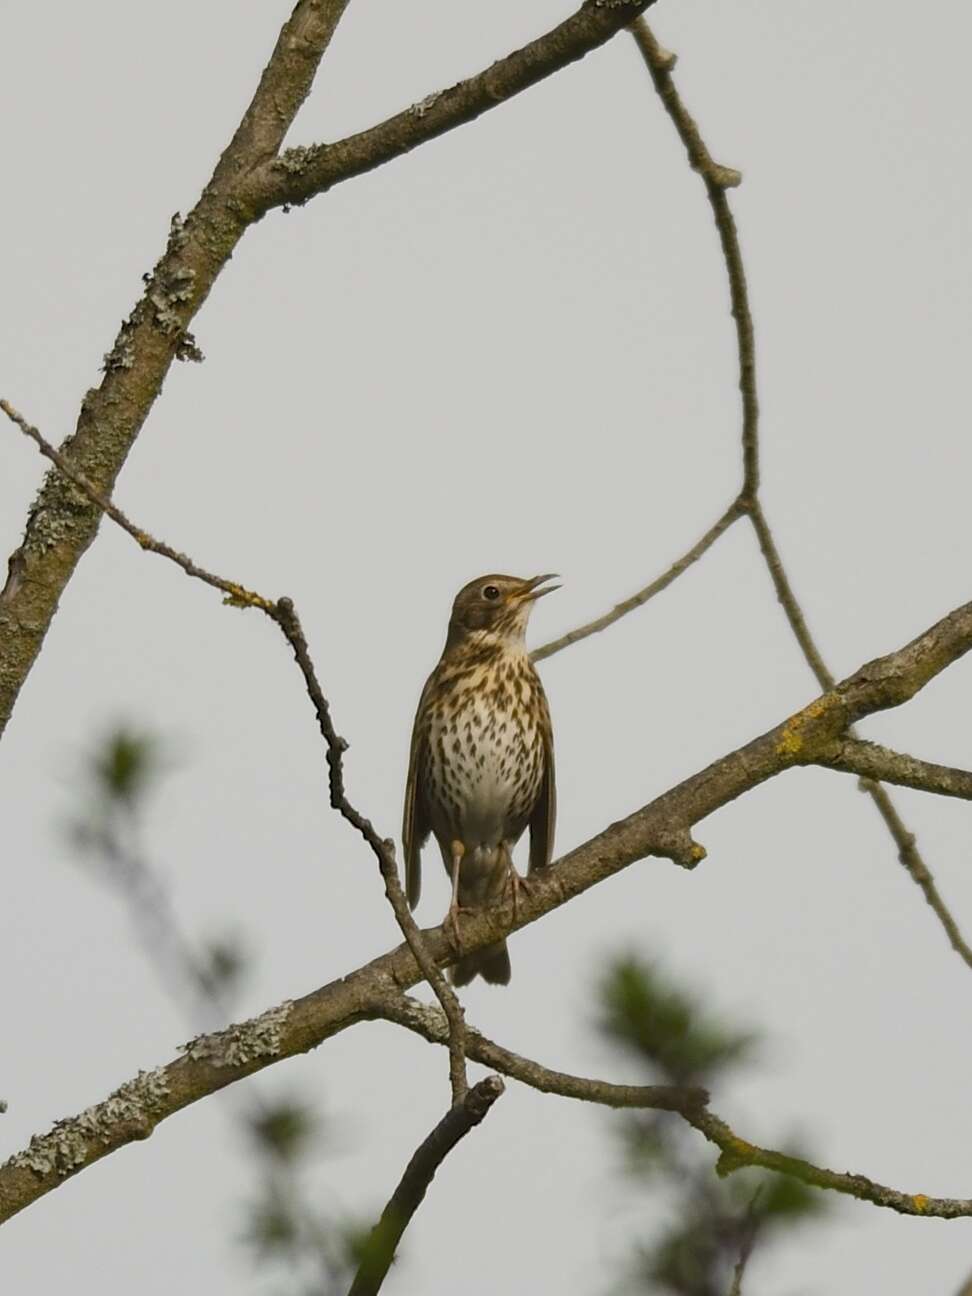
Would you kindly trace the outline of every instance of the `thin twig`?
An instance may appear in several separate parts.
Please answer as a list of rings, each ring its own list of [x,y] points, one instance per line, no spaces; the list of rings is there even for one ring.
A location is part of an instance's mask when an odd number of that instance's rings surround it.
[[[921,890],[927,903],[940,922],[952,947],[967,965],[972,969],[972,949],[963,936],[952,914],[939,894],[935,880],[917,848],[915,836],[905,825],[889,795],[881,785],[866,779],[861,779],[861,790],[867,793],[874,802],[898,849],[898,859]]]
[[[468,1091],[460,1103],[452,1107],[415,1152],[365,1245],[363,1257],[349,1291],[349,1296],[375,1296],[381,1287],[395,1254],[400,1239],[422,1201],[433,1178],[445,1158],[465,1135],[482,1121],[505,1089],[500,1077],[492,1075],[479,1082]]]
[[[487,1067],[522,1082],[539,1091],[615,1108],[649,1109],[682,1113],[702,1110],[709,1101],[708,1091],[699,1086],[645,1085],[618,1084],[555,1071],[499,1045],[474,1028],[467,1027],[467,1052],[469,1057]],[[423,1003],[396,988],[375,999],[375,1012],[378,1017],[405,1028],[432,1043],[448,1045],[448,1022],[435,1006]]]
[[[789,580],[759,497],[760,477],[759,412],[756,373],[755,335],[743,255],[727,191],[741,182],[741,173],[713,162],[696,123],[682,101],[671,75],[676,56],[661,47],[644,18],[639,16],[630,28],[641,52],[655,88],[687,152],[691,166],[701,175],[713,214],[727,272],[736,331],[742,418],[741,441],[743,465],[743,485],[740,498],[751,521],[779,603],[802,653],[822,690],[830,691],[836,684],[807,626],[805,615]],[[931,872],[914,845],[914,837],[902,822],[888,792],[871,781],[865,787],[899,848],[899,858],[923,893],[941,923],[952,946],[969,965],[968,949],[955,920],[938,894]],[[902,837],[910,841],[908,848],[902,847]]]
[[[507,1050],[470,1028],[468,1032],[468,1056],[539,1091],[609,1106],[668,1110],[679,1116],[721,1151],[716,1171],[723,1176],[747,1167],[759,1167],[798,1179],[813,1187],[832,1190],[905,1215],[945,1218],[972,1216],[972,1200],[933,1198],[921,1193],[911,1195],[875,1182],[862,1175],[833,1171],[773,1149],[764,1148],[738,1136],[729,1125],[705,1106],[706,1094],[701,1090],[682,1090],[666,1086],[624,1086],[557,1072]],[[405,995],[382,995],[375,1006],[379,1014],[432,1042],[446,1045],[448,1036],[447,1024],[433,1006],[421,1004]]]
[[[605,629],[632,611],[642,606],[673,583],[680,575],[697,562],[745,511],[745,506],[738,497],[695,544],[663,573],[637,593],[617,605],[609,612],[536,649],[531,655],[534,661],[541,661],[569,646]]]
[[[732,1281],[728,1296],[742,1296],[742,1283],[746,1268],[754,1247],[759,1225],[759,1220],[755,1209],[757,1201],[763,1190],[760,1185],[753,1194],[747,1208],[738,1258],[734,1268]]]
[[[291,645],[317,716],[320,729],[326,743],[329,772],[330,803],[362,836],[375,854],[385,886],[386,894],[405,938],[450,1023],[449,1064],[453,1103],[460,1104],[467,1092],[464,1044],[465,1034],[464,1013],[457,996],[442,974],[425,945],[421,931],[413,918],[400,882],[393,840],[381,838],[369,820],[356,810],[346,796],[343,779],[343,754],[349,744],[334,729],[328,704],[317,680],[304,634],[292,600],[283,597],[276,603],[274,618]]]
[[[258,608],[274,618],[275,604],[237,583],[218,576],[198,566],[186,555],[153,537],[130,521],[124,513],[100,493],[84,475],[75,470],[63,455],[5,399],[0,399],[0,408],[38,447],[41,453],[55,465],[63,475],[144,549],[166,558],[178,565],[187,575],[223,592],[227,596],[224,601],[235,606]]]
[[[0,399],[0,409],[29,437],[65,477],[139,544],[143,549],[171,560],[187,575],[223,592],[228,605],[259,608],[276,624],[292,648],[326,744],[331,806],[363,837],[376,856],[388,899],[405,939],[451,1024],[450,1081],[454,1103],[461,1101],[467,1090],[463,1048],[464,1020],[461,1003],[425,947],[421,932],[412,916],[398,878],[393,840],[381,838],[369,820],[352,805],[345,792],[343,780],[343,754],[349,744],[335,731],[328,704],[316,676],[306,640],[294,604],[288,597],[273,601],[198,566],[190,558],[136,526],[121,510],[108,500],[5,399]]]
[[[830,769],[855,774],[869,784],[878,780],[934,794],[972,800],[972,772],[927,762],[869,741],[847,737],[836,742],[832,749],[818,756],[813,763]],[[861,790],[871,791],[867,786]]]

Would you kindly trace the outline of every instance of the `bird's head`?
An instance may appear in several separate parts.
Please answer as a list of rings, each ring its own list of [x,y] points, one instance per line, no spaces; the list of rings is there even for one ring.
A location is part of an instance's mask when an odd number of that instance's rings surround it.
[[[536,600],[561,586],[545,584],[556,577],[552,573],[527,579],[490,573],[467,584],[455,598],[449,625],[448,648],[469,640],[523,645],[530,612]]]

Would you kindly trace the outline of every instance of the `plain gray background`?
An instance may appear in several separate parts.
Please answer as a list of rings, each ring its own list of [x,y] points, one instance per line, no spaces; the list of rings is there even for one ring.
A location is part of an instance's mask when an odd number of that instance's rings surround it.
[[[483,570],[561,571],[565,589],[537,608],[535,644],[603,610],[666,567],[723,509],[740,481],[735,356],[725,279],[707,204],[627,36],[477,122],[249,232],[194,326],[206,364],[176,366],[118,484],[116,499],[136,520],[219,572],[297,602],[348,753],[348,788],[384,832],[398,832],[409,728],[419,688],[439,652],[454,589]],[[812,626],[838,675],[903,643],[968,596],[969,332],[968,12],[964,6],[669,0],[649,12],[660,39],[679,53],[678,82],[716,158],[746,174],[733,200],[746,255],[758,335],[766,507]],[[296,671],[274,629],[256,613],[238,613],[106,524],[71,584],[0,749],[5,872],[0,927],[2,1149],[97,1100],[136,1071],[168,1060],[188,1031],[142,960],[121,902],[77,868],[59,826],[78,798],[77,767],[93,736],[122,718],[162,732],[179,758],[153,804],[148,840],[188,930],[241,932],[259,956],[240,1013],[303,993],[398,942],[371,856],[327,808],[321,745]],[[628,948],[656,957],[719,1008],[766,1032],[760,1064],[714,1094],[714,1107],[745,1135],[771,1144],[800,1133],[819,1161],[926,1194],[970,1196],[968,1007],[972,985],[852,778],[806,770],[773,781],[698,828],[710,858],[691,876],[662,861],[642,862],[514,939],[511,990],[469,989],[469,1019],[508,1046],[564,1069],[623,1077],[593,1032],[593,979],[606,956]],[[4,184],[0,391],[59,442],[166,238],[170,213],[190,208],[247,102],[289,5],[248,0],[43,6],[4,0],[0,113]],[[652,605],[542,667],[555,718],[560,784],[559,853],[775,722],[816,693],[744,525]],[[611,1116],[512,1086],[487,1125],[448,1162],[415,1222],[389,1292],[603,1291],[628,1240],[662,1211],[620,1178]],[[218,1098],[202,1103],[43,1200],[4,1228],[0,1272],[5,1292],[268,1291],[232,1240],[250,1180]],[[338,138],[470,74],[567,15],[568,3],[352,2],[289,142]],[[358,1027],[264,1077],[269,1093],[294,1089],[319,1097],[332,1124],[312,1178],[318,1202],[340,1214],[377,1208],[447,1100],[445,1055],[386,1025]],[[914,1220],[839,1200],[826,1228],[752,1259],[751,1293],[952,1293],[972,1266],[972,1224]],[[867,725],[868,734],[938,761],[968,766],[969,663],[959,663],[908,707]],[[968,806],[902,792],[897,798],[958,917],[972,929]],[[13,550],[44,465],[12,425],[0,437],[0,550]],[[431,855],[420,920],[435,922],[447,906],[446,880]]]

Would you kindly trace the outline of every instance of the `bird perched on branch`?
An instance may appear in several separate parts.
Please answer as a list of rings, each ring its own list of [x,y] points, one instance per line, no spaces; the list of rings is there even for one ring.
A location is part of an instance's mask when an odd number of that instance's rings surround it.
[[[527,580],[503,575],[486,575],[463,587],[454,601],[444,653],[422,692],[413,728],[403,821],[403,840],[409,905],[416,907],[421,887],[421,849],[431,832],[436,837],[453,891],[447,919],[458,945],[458,913],[488,905],[511,887],[514,906],[523,880],[514,868],[511,852],[526,828],[530,828],[529,872],[548,865],[552,856],[556,806],[552,727],[545,693],[526,650],[525,632],[534,601],[560,587],[545,584],[554,577],[546,575]],[[480,974],[490,984],[508,984],[510,964],[505,940],[460,958],[452,972],[453,984],[464,985]]]

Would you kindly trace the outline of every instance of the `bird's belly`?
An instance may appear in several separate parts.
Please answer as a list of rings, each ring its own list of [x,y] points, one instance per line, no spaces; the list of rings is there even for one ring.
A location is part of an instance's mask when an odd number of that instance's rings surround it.
[[[486,709],[474,702],[432,729],[430,748],[430,789],[432,793],[433,827],[441,841],[442,829],[462,840],[468,848],[516,840],[524,831],[539,790],[542,773],[542,740],[536,728],[525,721],[523,714]]]

